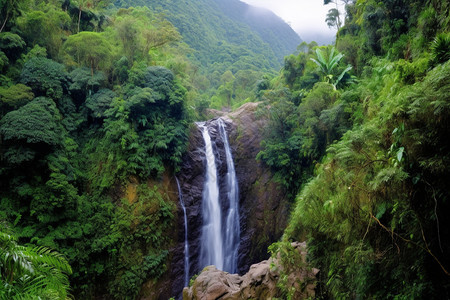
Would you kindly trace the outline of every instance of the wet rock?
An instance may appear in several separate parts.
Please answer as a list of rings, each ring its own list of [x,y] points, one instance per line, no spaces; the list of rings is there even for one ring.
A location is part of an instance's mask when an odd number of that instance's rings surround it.
[[[261,162],[257,161],[256,157],[261,148],[260,144],[263,137],[263,130],[268,123],[267,119],[257,116],[258,103],[246,103],[237,110],[223,117],[230,124],[229,138],[233,153],[237,177],[239,182],[240,197],[241,246],[239,251],[238,270],[241,275],[249,269],[250,265],[268,258],[267,247],[274,242],[278,241],[287,225],[287,219],[289,215],[289,205],[285,189],[274,180],[274,175],[270,169]]]

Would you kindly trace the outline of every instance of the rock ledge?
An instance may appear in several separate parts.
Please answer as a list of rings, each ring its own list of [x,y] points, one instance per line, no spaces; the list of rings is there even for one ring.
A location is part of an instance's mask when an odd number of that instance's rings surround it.
[[[218,270],[215,266],[207,266],[195,280],[191,287],[185,287],[183,291],[183,300],[212,300],[219,299],[223,300],[228,299],[270,299],[283,296],[282,291],[277,285],[284,270],[281,261],[280,255],[275,259],[271,258],[251,266],[248,272],[242,276],[237,275]],[[288,271],[286,284],[294,293],[295,299],[302,299],[313,298],[315,294],[314,292],[316,279],[316,274],[320,271],[317,269],[311,269],[307,267],[305,262],[306,252],[306,243],[300,243],[296,242],[291,244],[292,248],[299,252],[302,262],[299,263],[305,266]]]

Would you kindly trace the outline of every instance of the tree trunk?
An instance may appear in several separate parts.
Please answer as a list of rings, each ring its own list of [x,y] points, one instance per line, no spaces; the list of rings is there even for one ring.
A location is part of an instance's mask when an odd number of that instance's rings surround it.
[[[342,24],[341,21],[340,17],[340,13],[338,5],[338,3],[336,0],[336,9],[338,13],[337,18],[337,31],[339,31],[339,28],[340,30]]]
[[[81,9],[81,5],[79,8],[78,26],[77,34],[78,33],[80,32],[80,23],[82,10]]]
[[[0,29],[0,34],[2,32],[5,26],[8,19],[9,11],[6,15],[5,20],[3,23],[1,28]]]

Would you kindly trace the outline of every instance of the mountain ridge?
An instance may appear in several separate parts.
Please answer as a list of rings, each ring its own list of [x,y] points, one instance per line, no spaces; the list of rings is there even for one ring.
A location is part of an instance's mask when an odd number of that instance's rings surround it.
[[[224,13],[233,20],[247,24],[250,28],[258,33],[263,40],[265,42],[269,45],[276,55],[281,54],[279,58],[281,63],[282,63],[285,56],[295,52],[296,48],[302,41],[301,37],[280,17],[270,10],[265,8],[253,6],[238,0],[212,0],[215,1]],[[276,42],[281,41],[282,43]]]
[[[207,68],[213,65],[216,71],[219,63],[219,69],[223,72],[229,69],[233,72],[244,69],[268,71],[281,68],[285,55],[294,52],[301,39],[289,25],[271,11],[264,10],[264,20],[258,17],[262,11],[238,0],[196,0],[192,1],[158,0],[151,1],[145,0],[132,1],[128,0],[119,0],[115,4],[120,7],[139,6],[147,6],[157,12],[164,13],[169,21],[177,27],[185,42],[195,51],[192,58]]]

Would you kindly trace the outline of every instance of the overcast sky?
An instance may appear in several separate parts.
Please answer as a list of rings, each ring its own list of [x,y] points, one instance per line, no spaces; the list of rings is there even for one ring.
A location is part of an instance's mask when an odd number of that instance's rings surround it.
[[[271,10],[276,14],[287,22],[300,36],[305,41],[310,42],[314,40],[320,44],[331,43],[334,39],[336,31],[329,29],[325,22],[326,15],[332,4],[325,6],[323,4],[323,0],[240,0],[254,6],[264,7]]]

